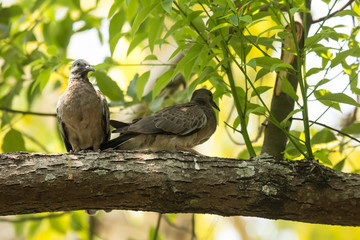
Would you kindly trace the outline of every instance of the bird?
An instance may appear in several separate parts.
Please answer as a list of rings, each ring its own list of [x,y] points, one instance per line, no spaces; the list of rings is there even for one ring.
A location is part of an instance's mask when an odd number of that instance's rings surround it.
[[[68,152],[78,152],[82,150],[90,150],[99,151],[101,144],[109,140],[111,134],[109,121],[110,121],[108,104],[104,95],[91,84],[87,76],[90,71],[95,71],[86,60],[80,59],[74,61],[71,67],[68,85],[63,95],[60,96],[57,105],[57,119],[62,139]]]
[[[213,96],[211,91],[206,89],[199,89],[193,92],[190,102],[167,107],[145,118],[134,120],[131,124],[118,123],[112,119],[111,121],[113,126],[121,126],[112,132],[120,132],[119,136],[107,142],[100,147],[104,149],[109,148],[124,150],[138,150],[142,149],[175,151],[182,150],[198,154],[200,154],[191,148],[197,145],[203,143],[208,140],[215,131],[217,126],[217,121],[216,114],[213,108],[220,110],[214,101]]]

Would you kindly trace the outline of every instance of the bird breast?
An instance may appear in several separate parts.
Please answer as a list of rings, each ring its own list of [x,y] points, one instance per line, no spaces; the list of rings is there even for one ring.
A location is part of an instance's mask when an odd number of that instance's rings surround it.
[[[89,82],[89,85],[85,84],[75,84],[69,85],[61,99],[63,103],[60,110],[62,114],[62,120],[66,127],[70,144],[77,143],[81,150],[93,146],[95,141],[100,143],[103,141],[104,135],[102,128],[102,113],[103,115],[101,101],[92,85]]]

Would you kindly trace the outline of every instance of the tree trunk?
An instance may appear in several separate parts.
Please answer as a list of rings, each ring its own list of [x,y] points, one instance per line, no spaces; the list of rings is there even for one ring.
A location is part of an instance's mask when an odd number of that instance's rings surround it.
[[[8,153],[0,155],[0,215],[4,215],[87,209],[117,209],[151,211],[166,213],[207,213],[228,216],[238,215],[290,220],[305,222],[351,226],[360,226],[360,175],[339,172],[323,166],[316,162],[307,160],[297,161],[277,161],[271,158],[246,160],[242,159],[229,159],[199,156],[181,152],[119,151],[106,151],[71,154]],[[67,165],[71,159],[71,166]]]

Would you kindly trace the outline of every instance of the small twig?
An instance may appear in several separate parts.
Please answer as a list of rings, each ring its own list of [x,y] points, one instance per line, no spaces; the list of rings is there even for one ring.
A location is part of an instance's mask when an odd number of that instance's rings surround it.
[[[245,143],[242,143],[237,141],[232,137],[230,132],[228,131],[227,130],[226,126],[232,129],[237,132],[241,134],[241,131],[234,128],[226,122],[224,120],[226,132],[228,136],[233,143],[237,145],[245,145]],[[254,138],[256,139],[251,140],[251,143],[255,143],[259,140],[262,135],[263,130],[265,126],[263,123],[258,129],[259,129],[256,137]]]
[[[130,67],[145,66],[168,66],[175,67],[176,65],[177,64],[167,63],[141,63],[135,64],[137,63],[131,64],[127,64],[117,63],[119,64],[114,64],[114,66],[121,66],[119,67],[124,66]]]
[[[38,112],[26,111],[16,110],[4,107],[0,107],[0,110],[3,111],[15,113],[22,114],[27,114],[31,115],[44,116],[55,117],[58,115],[55,113],[42,113]]]
[[[329,126],[325,124],[310,120],[308,121],[310,122],[317,125],[322,126],[336,132],[353,140],[359,143],[360,143],[360,140],[359,140],[356,138],[350,135],[339,130]],[[294,120],[303,121],[303,119],[299,118],[297,118],[293,117],[292,119]]]
[[[60,217],[68,213],[69,212],[64,212],[62,213],[55,213],[49,214],[45,216],[33,216],[23,217],[15,219],[4,218],[0,218],[0,222],[6,222],[17,223],[29,221],[36,221],[45,219],[52,218]]]
[[[189,233],[191,232],[190,230],[184,227],[178,226],[171,222],[167,216],[165,215],[162,217],[164,218],[166,223],[170,226],[179,230]]]
[[[192,220],[191,218],[192,222],[192,233],[191,240],[197,240],[197,237],[195,231],[195,214],[192,214]]]
[[[30,135],[22,131],[21,132],[22,136],[26,137],[27,138],[37,145],[41,148],[43,152],[48,153],[49,153],[49,152],[43,144],[42,144],[36,139]]]
[[[95,216],[90,215],[88,219],[89,228],[88,229],[88,240],[93,240],[95,236],[95,226],[96,228]]]
[[[349,0],[343,7],[336,11],[326,16],[316,19],[312,20],[312,24],[315,23],[323,21],[328,19],[332,17],[339,12],[343,10],[354,2],[354,0]]]
[[[162,213],[159,213],[156,227],[153,238],[153,240],[157,240],[158,236],[158,234],[160,226],[161,221]]]

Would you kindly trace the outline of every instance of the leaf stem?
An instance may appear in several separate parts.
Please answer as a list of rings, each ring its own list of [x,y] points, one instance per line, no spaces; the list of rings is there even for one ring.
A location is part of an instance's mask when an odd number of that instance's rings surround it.
[[[314,155],[313,155],[311,143],[310,128],[308,111],[307,96],[307,91],[308,87],[307,84],[306,79],[302,77],[302,70],[301,72],[303,59],[303,55],[300,48],[296,31],[296,27],[294,17],[294,15],[291,15],[289,10],[290,22],[291,30],[294,42],[294,46],[296,51],[297,63],[297,69],[296,73],[298,80],[302,97],[303,99],[303,104],[302,109],[305,140],[305,145],[307,150],[307,154],[304,157],[308,159],[314,159]]]
[[[221,41],[221,47],[223,52],[224,58],[223,66],[227,74],[229,80],[231,91],[233,95],[234,103],[240,119],[241,131],[241,133],[244,139],[245,144],[249,153],[250,157],[255,157],[256,155],[255,151],[252,145],[247,129],[246,119],[246,115],[241,106],[240,99],[237,92],[235,82],[231,68],[231,66],[229,63],[228,58],[229,60],[228,53],[227,49],[224,41],[225,40]]]

